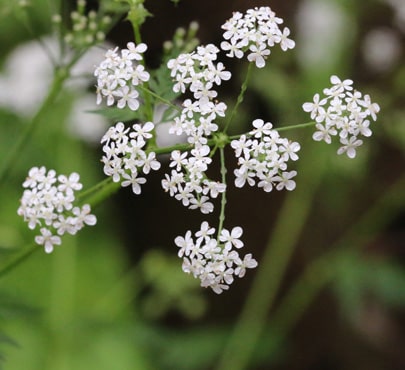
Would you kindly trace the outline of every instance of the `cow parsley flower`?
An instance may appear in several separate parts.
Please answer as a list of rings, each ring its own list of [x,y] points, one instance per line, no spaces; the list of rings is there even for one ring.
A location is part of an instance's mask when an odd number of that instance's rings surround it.
[[[107,176],[111,176],[114,182],[121,182],[121,186],[126,187],[130,186],[135,194],[141,194],[141,185],[146,183],[146,179],[140,174],[147,174],[152,170],[158,170],[161,166],[160,162],[156,159],[156,153],[151,151],[146,151],[147,140],[153,136],[154,124],[151,122],[147,122],[143,125],[135,124],[130,128],[125,126],[123,122],[119,122],[114,126],[109,129],[100,141],[104,143],[103,150],[104,154],[101,160],[104,165],[104,172]]]
[[[271,54],[271,48],[276,44],[280,44],[281,50],[286,51],[295,47],[295,42],[288,38],[290,34],[290,30],[285,26],[282,31],[278,26],[284,22],[281,18],[277,17],[270,7],[255,7],[257,8],[247,10],[245,14],[236,11],[231,18],[221,26],[225,31],[223,35],[224,40],[221,44],[221,49],[227,52],[227,56],[232,58],[235,57],[241,59],[246,52],[248,54],[247,58],[249,62],[255,63],[256,67],[261,68],[265,66],[267,57]]]
[[[230,231],[226,229],[222,229],[218,239],[214,237],[216,230],[209,225],[205,220],[201,225],[199,231],[195,232],[193,237],[192,233],[189,229],[184,236],[177,236],[174,241],[178,249],[178,256],[183,259],[182,268],[184,272],[191,274],[196,278],[200,279],[202,287],[210,287],[215,293],[219,294],[228,289],[233,282],[235,277],[243,277],[247,269],[255,268],[258,264],[250,253],[241,258],[238,252],[233,247],[240,249],[244,246],[240,238],[243,233],[242,227],[235,227]]]
[[[217,116],[223,117],[227,107],[225,103],[218,101],[215,86],[221,85],[222,81],[228,81],[231,77],[231,73],[227,71],[222,63],[216,63],[217,57],[219,50],[214,44],[209,44],[205,46],[199,46],[194,52],[186,54],[180,54],[176,59],[172,59],[168,61],[167,65],[175,82],[172,90],[177,93],[185,93],[187,89],[193,94],[194,100],[186,99],[183,104],[183,109],[180,115],[175,119],[169,133],[179,135],[186,134],[190,143],[195,143],[206,144],[207,138],[214,132],[218,131],[218,126],[215,122]]]
[[[74,206],[75,196],[75,192],[81,190],[82,186],[79,174],[73,173],[68,176],[62,174],[57,176],[56,172],[52,170],[47,171],[43,165],[41,168],[35,167],[31,168],[26,179],[23,184],[24,190],[17,213],[24,218],[30,229],[35,229],[40,226],[40,235],[35,236],[35,242],[40,245],[43,245],[46,253],[51,253],[56,245],[61,245],[61,236],[66,233],[74,235],[86,225],[95,225],[97,221],[96,216],[92,215],[90,205]]]
[[[210,200],[218,197],[218,195],[226,190],[226,185],[220,182],[211,180],[207,177],[206,173],[208,166],[212,161],[210,157],[210,148],[206,145],[199,145],[189,152],[180,153],[177,149],[171,153],[171,158],[170,167],[174,168],[170,175],[166,174],[166,178],[162,180],[162,185],[163,189],[176,199],[182,202],[183,206],[192,209],[198,209],[205,214],[211,213],[214,209],[214,205]]]
[[[324,141],[329,144],[332,142],[332,137],[338,136],[341,145],[337,152],[339,155],[345,153],[350,158],[355,158],[357,148],[364,143],[359,137],[368,137],[372,135],[370,127],[370,119],[376,121],[380,106],[376,103],[372,103],[369,95],[362,95],[362,93],[353,89],[353,81],[349,79],[343,80],[336,76],[331,76],[330,81],[332,86],[323,90],[325,97],[321,97],[319,93],[316,93],[313,98],[313,102],[307,102],[303,104],[303,111],[310,113],[311,118],[317,122],[315,126],[317,131],[313,135],[314,141]]]
[[[239,139],[231,141],[231,146],[235,151],[235,155],[239,160],[239,167],[234,170],[235,178],[235,186],[240,188],[247,184],[250,186],[257,186],[270,193],[273,189],[280,190],[284,189],[291,190],[295,189],[295,183],[292,179],[297,175],[296,171],[287,171],[287,164],[288,160],[295,161],[299,159],[297,153],[300,149],[300,145],[296,142],[292,142],[285,138],[280,137],[279,133],[273,129],[270,122],[265,122],[260,119],[255,119],[252,124],[254,128],[246,135],[242,135]]]
[[[139,108],[139,93],[135,87],[149,80],[150,76],[145,70],[143,65],[138,63],[143,59],[142,54],[147,50],[147,46],[143,43],[136,45],[130,41],[127,45],[127,49],[123,49],[118,54],[118,47],[112,50],[108,50],[105,55],[105,60],[101,62],[95,70],[94,74],[97,78],[97,104],[99,104],[105,99],[108,106],[115,105],[121,109],[127,106],[134,111]]]
[[[211,201],[226,190],[226,185],[209,179],[206,172],[212,160],[210,156],[211,150],[207,144],[209,139],[218,129],[216,118],[225,116],[226,104],[217,100],[217,93],[214,87],[231,78],[231,73],[227,71],[222,63],[216,63],[219,50],[215,45],[209,44],[205,46],[199,46],[193,53],[181,54],[176,58],[169,60],[167,65],[174,80],[173,92],[184,93],[188,90],[192,93],[193,99],[186,99],[183,103],[183,108],[179,116],[175,118],[169,130],[170,134],[187,136],[187,140],[194,148],[188,153],[181,153],[177,150],[172,151],[170,165],[173,169],[170,175],[166,174],[162,182],[163,189],[178,200],[186,207],[190,209],[198,209],[205,214],[213,212],[214,206]]]

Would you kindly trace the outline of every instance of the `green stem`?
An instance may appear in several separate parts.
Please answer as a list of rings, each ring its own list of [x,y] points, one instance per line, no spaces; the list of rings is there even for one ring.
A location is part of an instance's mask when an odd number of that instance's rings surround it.
[[[19,252],[14,253],[10,258],[4,265],[0,267],[0,278],[4,277],[6,274],[15,268],[23,262],[29,257],[36,251],[42,249],[36,244],[32,244],[28,247],[24,248]]]
[[[249,63],[245,79],[243,83],[235,105],[224,128],[223,133],[227,133],[226,132],[240,105],[243,101],[245,93],[247,89],[250,76],[252,68],[252,63]]]
[[[313,126],[318,122],[313,121],[305,123],[293,125],[280,127],[278,128],[274,128],[275,131],[285,131],[300,128],[304,128],[312,126]]]
[[[286,131],[299,128],[304,128],[312,126],[313,126],[317,123],[315,121],[311,121],[306,123],[293,125],[280,127],[279,128],[275,128],[272,130],[279,131]],[[245,133],[242,134],[234,135],[228,137],[229,142],[230,141],[239,139],[242,135],[248,135]]]
[[[219,220],[217,237],[217,241],[219,241],[219,237],[222,230],[225,218],[225,207],[227,202],[226,195],[226,190],[222,193],[221,198],[221,206]],[[222,183],[226,185],[226,175],[227,171],[225,163],[224,147],[220,147],[219,149],[220,153],[221,175],[221,179]]]
[[[275,299],[298,238],[308,216],[317,186],[320,182],[323,171],[323,164],[315,169],[309,164],[317,157],[316,153],[307,153],[306,159],[301,162],[301,181],[298,189],[288,195],[284,203],[272,233],[269,237],[268,242],[253,284],[241,313],[220,360],[217,369],[224,369],[241,370],[246,368],[255,346],[265,326],[267,314],[274,303]],[[317,158],[319,164],[321,158]]]
[[[138,85],[137,87],[144,92],[148,94],[149,94],[162,102],[166,105],[178,111],[179,112],[183,111],[182,110],[180,107],[174,104],[168,100],[158,95],[148,88],[141,85]]]
[[[145,89],[142,85],[138,85],[143,92],[144,108],[145,116],[147,121],[153,121],[153,107],[152,103],[151,96],[153,96],[150,91],[148,82],[144,82],[143,85],[147,85]],[[141,42],[142,44],[142,39],[140,29],[140,24],[131,17],[128,17],[131,23],[134,31],[134,36],[135,42],[138,46]],[[156,136],[155,134],[150,141],[152,145],[156,143]],[[145,67],[145,62],[143,57],[140,62]],[[135,8],[130,11],[136,11]]]
[[[6,159],[4,160],[3,165],[0,171],[0,186],[7,180],[11,173],[12,168],[14,168],[19,157],[21,157],[21,153],[37,127],[41,121],[45,113],[48,109],[55,101],[61,90],[63,84],[69,75],[68,69],[64,68],[58,68],[55,72],[53,81],[48,94],[40,108],[30,123],[25,128],[22,134],[11,149]]]

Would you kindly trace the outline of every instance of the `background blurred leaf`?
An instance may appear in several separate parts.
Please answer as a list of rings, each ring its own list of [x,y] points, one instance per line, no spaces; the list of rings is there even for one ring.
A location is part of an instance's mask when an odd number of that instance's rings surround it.
[[[337,276],[334,285],[338,300],[342,306],[343,310],[349,317],[357,314],[362,310],[365,299],[375,299],[388,306],[395,307],[405,306],[405,271],[403,267],[397,264],[392,261],[382,260],[364,255],[359,252],[350,251],[342,253],[336,261],[336,267]]]

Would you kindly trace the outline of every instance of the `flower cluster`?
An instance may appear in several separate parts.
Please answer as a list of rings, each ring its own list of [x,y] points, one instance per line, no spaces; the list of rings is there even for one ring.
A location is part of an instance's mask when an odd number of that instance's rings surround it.
[[[166,176],[162,183],[164,190],[177,199],[185,206],[191,209],[199,209],[203,213],[211,213],[215,207],[209,200],[218,196],[218,194],[225,191],[226,185],[209,179],[205,173],[212,160],[210,156],[210,148],[207,144],[210,136],[219,129],[215,122],[216,118],[225,116],[226,107],[225,103],[216,100],[217,94],[213,87],[231,78],[231,73],[226,71],[222,63],[215,63],[219,50],[213,43],[206,46],[199,46],[194,53],[182,54],[168,62],[168,66],[175,81],[173,91],[179,93],[185,93],[187,88],[192,93],[195,100],[188,99],[184,101],[181,113],[174,121],[169,132],[177,135],[186,134],[189,142],[194,148],[188,153],[181,153],[176,150],[171,153],[171,174]]]
[[[76,173],[71,173],[69,176],[61,175],[56,176],[56,172],[52,170],[47,171],[45,167],[34,167],[30,169],[28,176],[23,184],[24,191],[20,206],[17,212],[27,222],[30,229],[34,229],[39,225],[41,226],[40,231],[41,235],[38,235],[34,238],[36,243],[44,246],[46,253],[51,253],[55,245],[61,245],[61,236],[66,233],[74,235],[85,225],[95,225],[97,220],[95,216],[90,214],[91,210],[90,206],[86,204],[80,207],[73,205],[75,198],[75,192],[81,189],[83,185],[79,182],[80,176]]]
[[[214,237],[216,230],[210,227],[205,220],[201,225],[200,230],[195,233],[193,238],[191,231],[187,231],[184,237],[180,236],[176,237],[175,244],[179,247],[178,256],[183,259],[182,268],[184,272],[193,274],[194,278],[200,278],[202,287],[210,287],[215,293],[220,294],[223,290],[227,290],[234,280],[235,275],[240,278],[244,276],[247,268],[255,268],[258,264],[251,254],[247,254],[242,259],[237,251],[232,248],[241,249],[244,245],[240,238],[243,232],[242,227],[235,227],[230,231],[226,229],[221,229],[218,239]]]
[[[108,106],[112,106],[115,102],[117,107],[121,109],[127,106],[134,111],[139,108],[139,93],[136,89],[137,86],[149,80],[150,76],[142,64],[138,63],[143,59],[142,54],[147,50],[147,45],[142,43],[137,45],[129,41],[126,49],[122,49],[120,55],[117,53],[118,47],[113,50],[108,50],[105,56],[105,58],[95,70],[94,74],[97,78],[97,104],[100,104],[105,97]]]
[[[218,195],[226,190],[226,185],[219,182],[211,180],[204,174],[212,160],[209,156],[210,151],[210,147],[206,145],[202,145],[191,150],[190,155],[186,152],[182,153],[176,150],[171,153],[171,158],[170,167],[174,167],[170,175],[166,174],[162,182],[163,189],[178,200],[182,202],[182,204],[190,209],[199,209],[202,213],[207,214],[213,212],[215,206],[209,200],[217,197]]]
[[[153,122],[147,122],[143,125],[137,124],[132,125],[132,129],[125,126],[122,122],[118,122],[115,126],[110,127],[106,134],[102,138],[101,143],[104,143],[103,150],[104,154],[101,160],[104,165],[104,172],[107,176],[111,176],[114,182],[121,182],[122,187],[131,186],[135,194],[141,194],[141,184],[147,182],[145,178],[139,176],[140,172],[147,174],[152,170],[158,170],[161,165],[157,160],[155,152],[146,152],[144,149],[148,139],[152,138],[154,126]]]
[[[221,26],[225,31],[223,35],[225,40],[221,44],[221,48],[227,52],[228,57],[242,58],[246,51],[248,54],[247,58],[250,62],[254,62],[259,69],[265,67],[265,59],[271,54],[271,48],[278,43],[283,51],[294,48],[295,42],[287,37],[290,35],[290,30],[286,27],[281,31],[279,25],[283,23],[283,19],[276,16],[274,12],[268,7],[255,8],[247,10],[245,14],[236,11],[231,18]]]
[[[324,141],[329,144],[332,142],[332,136],[339,135],[339,140],[342,145],[336,153],[340,154],[346,153],[349,158],[354,158],[356,155],[356,148],[362,145],[363,141],[357,137],[361,136],[368,137],[372,135],[372,131],[369,127],[370,123],[369,117],[375,121],[380,108],[377,103],[372,103],[369,95],[363,95],[352,87],[353,81],[348,79],[342,81],[338,76],[331,76],[330,80],[332,86],[323,90],[325,97],[321,98],[318,93],[314,95],[313,102],[308,102],[303,104],[303,111],[311,113],[311,119],[315,119],[317,131],[313,135],[313,139],[317,141]]]
[[[175,81],[173,91],[177,93],[185,93],[187,88],[192,93],[195,100],[188,99],[184,101],[182,112],[175,120],[170,130],[171,134],[180,135],[184,133],[188,136],[188,141],[193,144],[206,144],[208,136],[218,130],[218,125],[214,122],[217,116],[224,117],[226,108],[225,103],[215,100],[218,94],[214,89],[215,85],[219,86],[222,82],[231,79],[231,73],[225,70],[224,66],[221,62],[215,63],[219,50],[214,44],[208,44],[210,45],[197,47],[196,51],[192,53],[181,54],[175,59],[169,60],[167,64]]]
[[[279,133],[275,130],[270,122],[265,123],[262,119],[257,119],[252,122],[254,129],[250,131],[247,135],[243,135],[237,140],[232,140],[231,145],[235,152],[236,157],[239,158],[239,168],[234,170],[235,177],[235,186],[240,188],[247,184],[253,187],[258,179],[257,185],[265,191],[270,193],[275,187],[278,191],[284,188],[288,190],[294,190],[296,185],[292,179],[297,174],[296,171],[287,171],[287,160],[297,161],[298,157],[297,153],[300,149],[300,145],[296,142],[290,142],[288,139],[280,137]]]

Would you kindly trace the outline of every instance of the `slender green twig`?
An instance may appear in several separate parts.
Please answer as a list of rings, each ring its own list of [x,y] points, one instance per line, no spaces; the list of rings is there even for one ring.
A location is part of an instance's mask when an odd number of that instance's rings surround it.
[[[317,123],[314,121],[309,122],[300,124],[293,125],[280,127],[279,128],[275,128],[272,130],[279,131],[286,131],[296,129],[304,128],[313,126]],[[246,135],[246,133],[242,134],[234,135],[228,137],[229,142],[233,140],[235,140],[239,139],[242,135]]]
[[[235,104],[227,122],[226,123],[223,132],[225,134],[232,120],[236,114],[240,105],[243,101],[245,93],[247,89],[250,76],[252,68],[252,63],[249,63],[248,66],[247,72],[239,94],[237,98],[236,104]]]
[[[5,264],[0,267],[0,278],[4,277],[6,274],[15,268],[19,265],[35,252],[35,251],[40,249],[37,244],[32,244],[28,247],[22,248],[20,252],[14,254]]]
[[[26,145],[32,134],[42,119],[44,114],[55,101],[61,90],[63,84],[69,75],[68,70],[64,68],[61,68],[56,70],[53,81],[48,94],[40,108],[30,123],[25,128],[23,132],[17,141],[11,149],[6,159],[4,160],[3,165],[0,171],[0,186],[4,183],[10,175],[12,167],[14,167],[16,162],[21,155],[21,153]]]
[[[275,131],[285,131],[300,128],[304,128],[312,126],[313,126],[317,123],[315,121],[311,121],[306,123],[293,125],[285,126],[277,128],[274,128]]]
[[[139,86],[143,92],[144,108],[145,116],[148,121],[153,121],[153,107],[152,103],[151,96],[156,96],[151,94],[149,87],[149,82],[145,81],[144,84],[148,88],[142,88],[142,85]],[[142,38],[140,30],[141,25],[139,20],[140,19],[136,20],[132,17],[128,17],[131,23],[134,31],[134,37],[135,41],[138,45],[142,43]],[[150,140],[151,144],[156,144],[156,134]],[[143,57],[140,62],[145,67],[145,62]],[[130,11],[136,11],[136,6]]]
[[[141,90],[148,94],[149,94],[166,105],[174,109],[179,112],[183,111],[182,110],[180,107],[174,104],[168,100],[158,95],[148,88],[141,85],[136,86]]]
[[[221,206],[219,220],[218,228],[217,241],[219,241],[219,237],[222,230],[225,218],[225,207],[227,202],[226,197],[226,191],[223,191],[221,197]],[[226,185],[226,175],[227,171],[225,163],[224,147],[220,147],[219,149],[220,153],[221,175],[221,179],[222,183]]]

